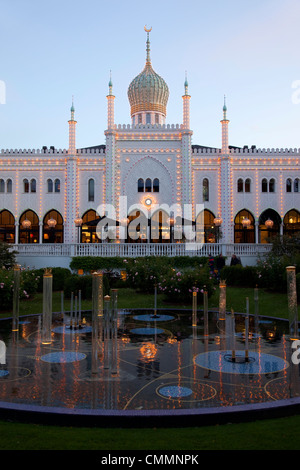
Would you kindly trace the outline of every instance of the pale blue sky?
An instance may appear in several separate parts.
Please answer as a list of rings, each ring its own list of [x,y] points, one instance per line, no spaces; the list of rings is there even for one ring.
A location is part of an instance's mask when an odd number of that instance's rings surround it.
[[[6,83],[6,103],[0,105],[0,148],[39,148],[43,145],[68,148],[68,124],[72,95],[74,96],[77,123],[77,147],[105,144],[106,112],[109,75],[111,69],[115,97],[115,120],[118,125],[131,123],[127,91],[129,83],[144,68],[146,35],[144,25],[151,26],[151,57],[154,70],[162,76],[169,86],[170,94],[167,111],[167,124],[182,123],[182,98],[185,75],[187,70],[191,103],[191,127],[193,131],[193,144],[219,147],[221,143],[221,125],[223,97],[226,93],[230,126],[229,145],[254,145],[260,148],[277,147],[300,147],[300,104],[292,99],[297,90],[292,88],[292,84],[300,79],[299,40],[300,0],[163,0],[140,1],[64,0],[0,0],[0,30],[1,48],[0,79]]]

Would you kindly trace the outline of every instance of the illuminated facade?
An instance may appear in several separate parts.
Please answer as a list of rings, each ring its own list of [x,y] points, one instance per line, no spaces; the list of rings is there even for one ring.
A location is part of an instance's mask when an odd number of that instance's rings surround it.
[[[174,209],[176,205],[187,208],[181,217],[195,224],[200,217],[204,225],[204,243],[213,245],[238,244],[258,245],[265,244],[273,233],[294,233],[300,231],[300,172],[299,167],[300,149],[277,149],[237,148],[229,145],[229,124],[225,99],[221,124],[222,144],[220,149],[191,144],[192,132],[190,125],[190,101],[187,78],[184,84],[182,100],[183,105],[182,124],[166,124],[169,91],[167,84],[153,69],[150,56],[149,30],[145,29],[147,35],[145,68],[129,85],[128,92],[132,124],[120,125],[115,124],[113,85],[110,78],[107,99],[107,128],[105,132],[105,145],[81,149],[76,149],[76,123],[73,103],[69,123],[69,146],[67,150],[48,148],[33,150],[1,150],[0,205],[0,240],[20,245],[33,244],[91,244],[103,242],[95,230],[103,214],[99,214],[99,208],[115,207],[113,218],[118,221],[117,234],[119,243],[181,243],[185,240],[175,235]],[[158,224],[158,237],[153,237],[148,222],[140,221],[139,226],[126,233],[126,237],[120,237],[120,227],[126,226],[145,210]],[[204,204],[199,216],[197,208]],[[171,212],[165,211],[163,207],[171,208]],[[157,205],[161,210],[152,211]]]

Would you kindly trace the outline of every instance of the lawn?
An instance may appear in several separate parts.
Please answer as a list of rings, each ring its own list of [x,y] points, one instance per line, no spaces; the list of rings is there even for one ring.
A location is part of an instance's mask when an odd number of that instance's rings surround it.
[[[261,289],[259,292],[259,314],[269,316],[280,318],[288,318],[288,306],[286,294],[271,292]],[[250,314],[254,312],[254,289],[248,288],[227,287],[226,291],[227,307],[229,312],[232,307],[235,312],[245,313],[246,309],[246,298],[249,297],[249,304]],[[154,296],[150,294],[145,294],[137,292],[132,289],[118,289],[118,308],[150,308],[154,307]],[[33,299],[23,300],[20,303],[20,315],[35,314],[42,312],[43,304],[42,294],[38,292]],[[193,306],[186,304],[173,304],[165,301],[163,294],[158,294],[157,299],[157,308],[190,308]],[[53,292],[53,312],[57,312],[61,310],[61,292]],[[209,309],[217,309],[219,300],[219,289],[217,288],[214,294],[209,300]],[[89,310],[92,306],[91,300],[82,300],[82,310]],[[70,308],[70,300],[66,299],[64,305],[67,312]],[[12,312],[2,312],[0,316],[5,317],[11,316]],[[201,309],[203,305],[199,304],[197,308]]]
[[[300,424],[300,416],[289,417],[238,424],[226,424],[218,426],[208,426],[195,428],[153,429],[115,429],[62,427],[38,425],[0,421],[0,431],[1,435],[0,450],[7,450],[129,450],[133,451],[144,450],[271,450],[300,450],[299,432]],[[288,314],[287,299],[286,295],[278,293],[272,293],[262,290],[259,293],[259,314],[269,316],[287,318]],[[229,311],[232,307],[235,312],[245,312],[247,296],[250,304],[250,313],[254,313],[254,290],[245,288],[233,288],[227,287],[227,307]],[[141,308],[154,307],[154,296],[141,294],[129,289],[120,289],[118,295],[118,307],[123,308]],[[20,306],[20,315],[42,313],[42,294],[37,294],[34,299],[21,301]],[[157,302],[158,307],[170,308],[175,307],[183,308],[192,306],[167,304],[162,295],[158,295]],[[60,292],[53,292],[53,311],[60,311],[61,299]],[[218,288],[209,300],[209,309],[214,309],[218,307]],[[82,310],[91,308],[91,301],[83,301]],[[11,312],[2,313],[2,317],[11,316]],[[65,310],[69,309],[69,302],[65,301]]]

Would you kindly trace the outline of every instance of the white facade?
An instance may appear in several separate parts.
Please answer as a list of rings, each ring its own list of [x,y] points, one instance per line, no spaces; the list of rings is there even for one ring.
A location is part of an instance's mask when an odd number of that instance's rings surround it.
[[[300,149],[273,149],[239,148],[230,146],[229,122],[225,103],[220,128],[222,136],[222,148],[209,148],[198,145],[192,145],[189,112],[192,99],[189,95],[187,80],[184,84],[182,124],[167,124],[166,108],[168,97],[167,84],[151,69],[149,31],[147,31],[147,52],[145,69],[130,83],[131,124],[115,124],[113,87],[110,80],[107,98],[107,128],[105,132],[105,145],[83,149],[76,149],[76,124],[73,104],[69,124],[69,149],[0,150],[0,239],[16,244],[81,243],[101,243],[96,233],[96,221],[105,213],[95,213],[100,206],[110,216],[109,206],[115,207],[115,219],[126,227],[135,209],[142,209],[149,215],[155,205],[174,208],[175,204],[187,209],[182,218],[197,220],[197,206],[204,204],[204,243],[239,244],[265,244],[272,233],[292,233],[300,231]],[[162,217],[160,238],[153,240],[148,226],[137,241],[169,243],[184,241],[174,238],[174,232],[163,229],[171,221]],[[219,229],[214,220],[218,216],[223,220]],[[274,223],[270,229],[265,223],[269,219]],[[77,219],[82,220],[79,229],[75,223]],[[127,242],[135,241],[127,238],[116,241]],[[244,219],[249,219],[248,225],[241,224]],[[53,228],[49,227],[48,219],[53,221]],[[29,220],[27,228],[23,226],[24,220]],[[119,206],[126,199],[126,208]],[[151,199],[151,205],[145,204],[146,199]],[[151,189],[147,192],[147,185],[150,181]]]

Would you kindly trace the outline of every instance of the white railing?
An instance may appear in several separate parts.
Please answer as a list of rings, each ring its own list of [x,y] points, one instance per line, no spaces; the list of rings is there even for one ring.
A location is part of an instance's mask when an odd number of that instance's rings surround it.
[[[234,253],[238,256],[255,256],[267,254],[273,246],[269,244],[204,244],[182,243],[101,243],[99,244],[27,244],[11,245],[11,249],[17,251],[19,256],[51,256],[60,257],[91,256],[110,257],[114,256],[127,257],[158,256],[210,256],[208,255],[216,256],[220,253],[228,257]]]

